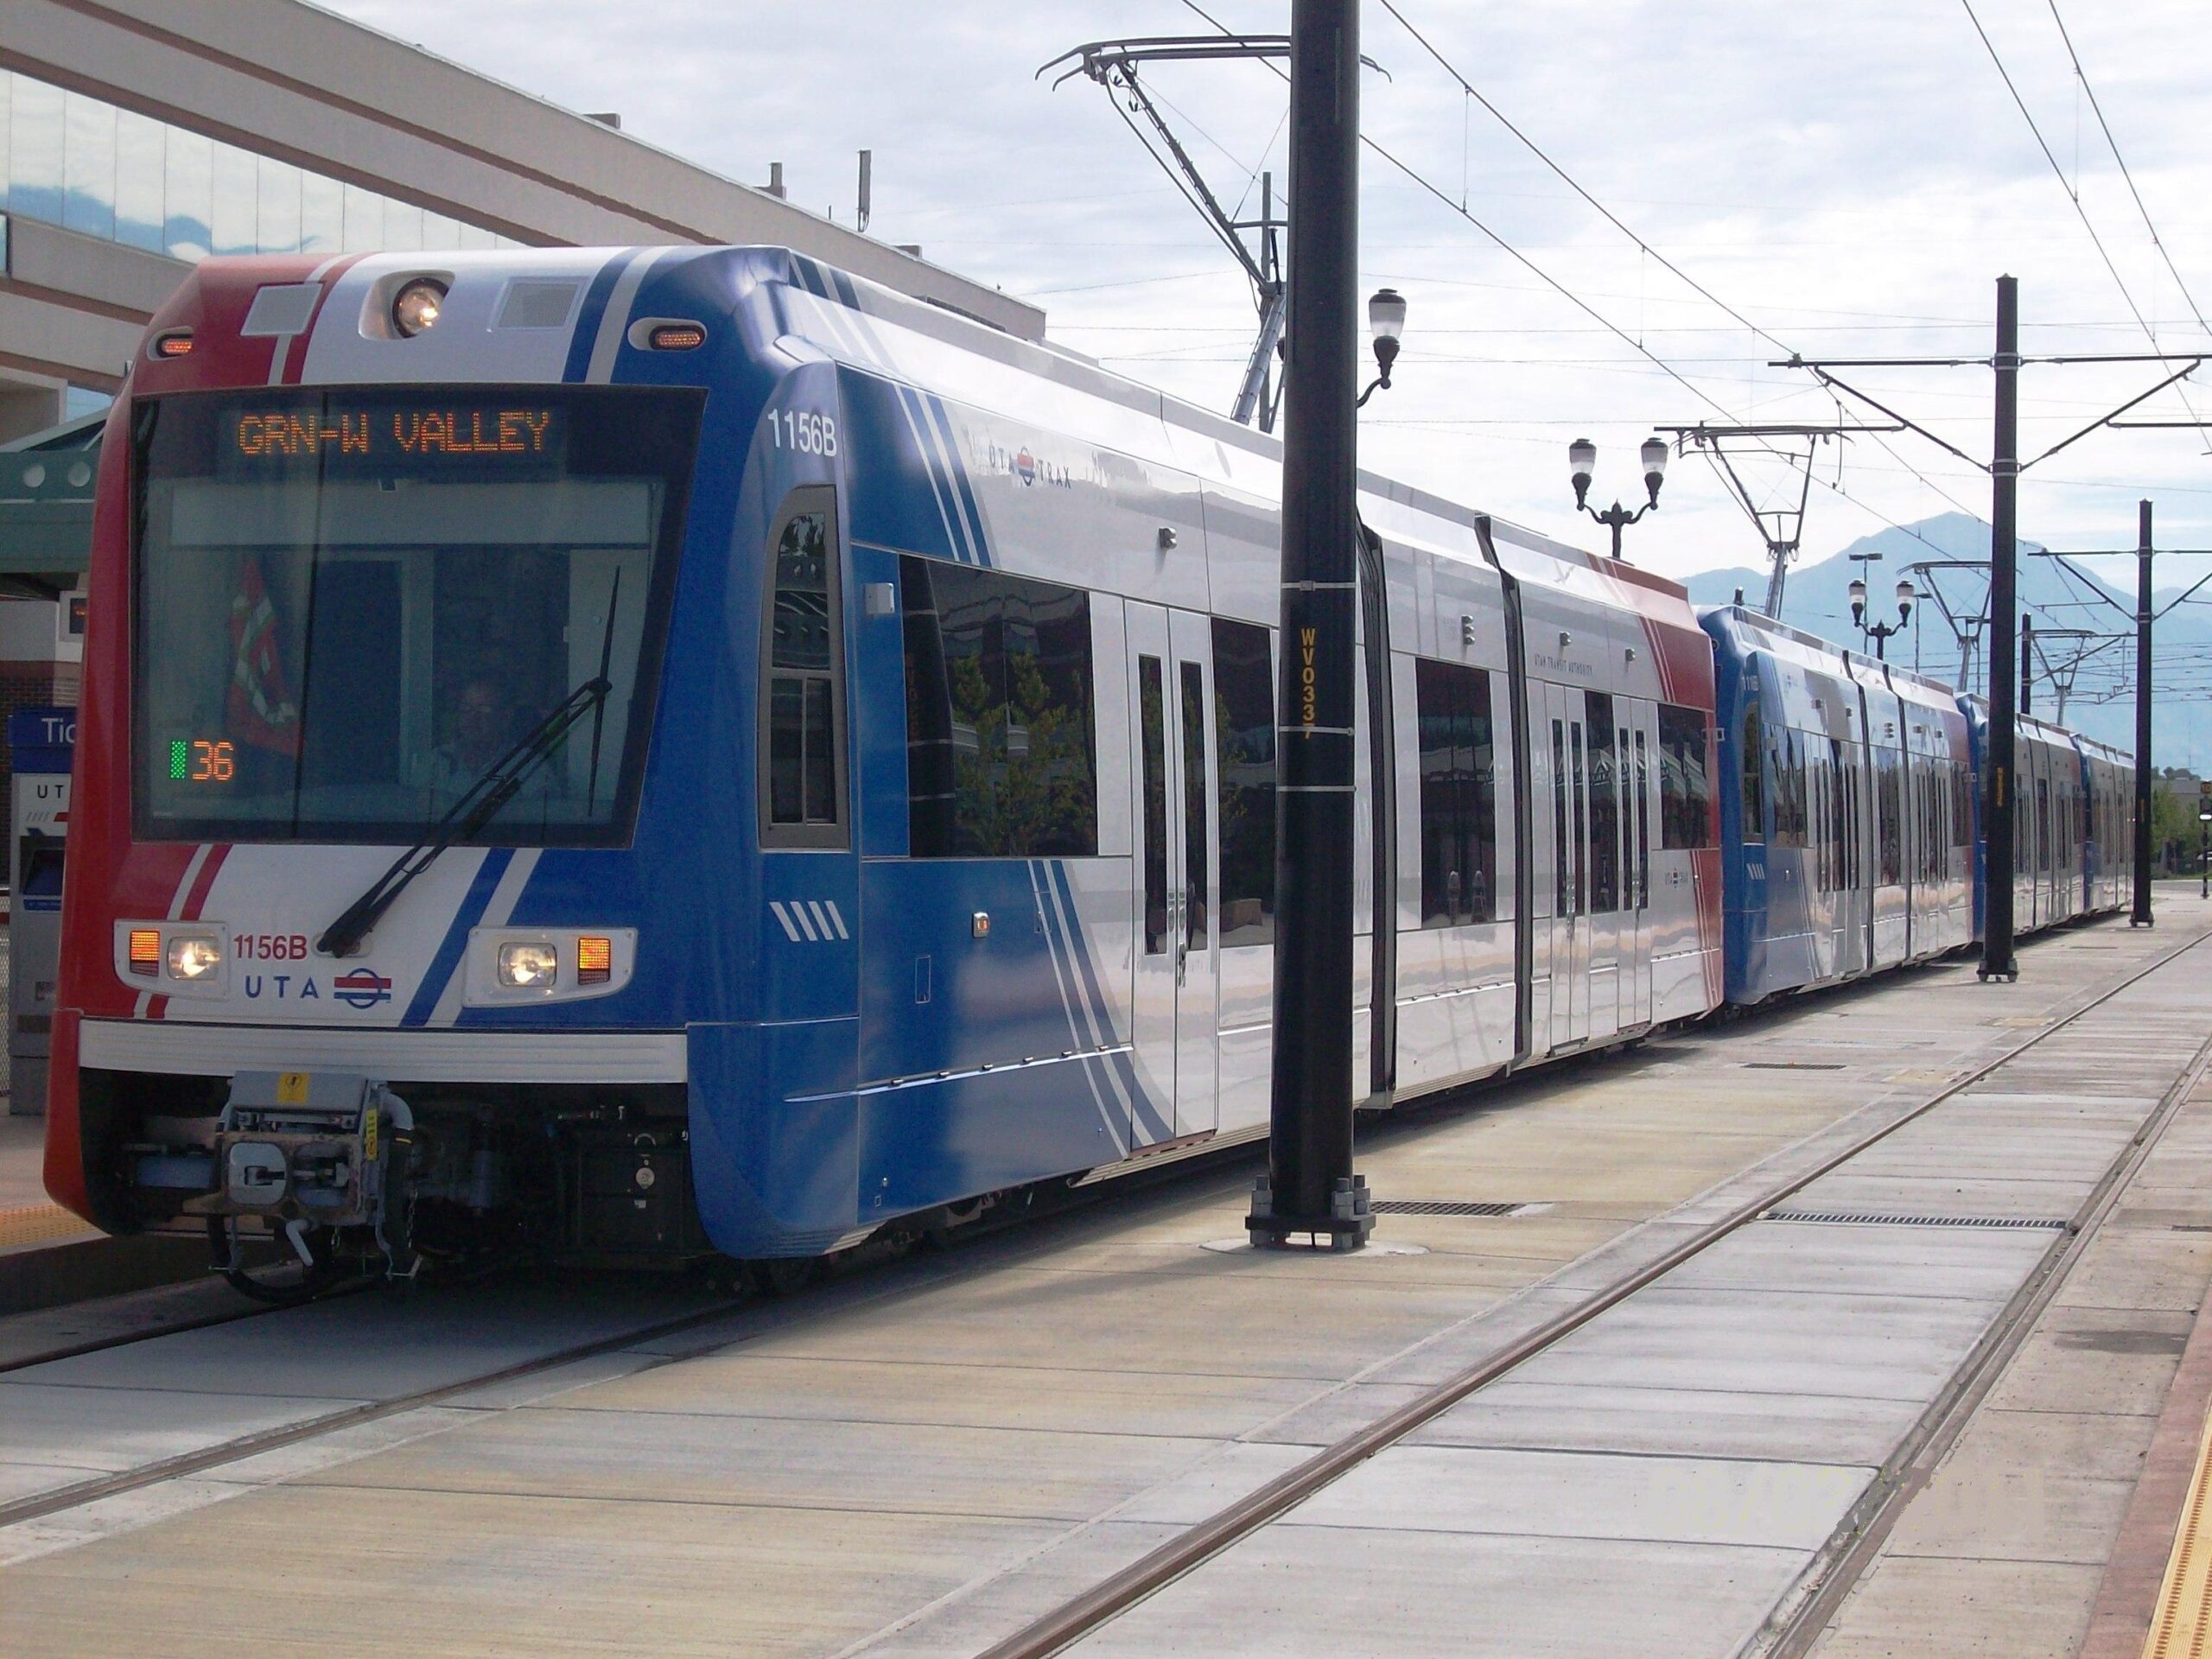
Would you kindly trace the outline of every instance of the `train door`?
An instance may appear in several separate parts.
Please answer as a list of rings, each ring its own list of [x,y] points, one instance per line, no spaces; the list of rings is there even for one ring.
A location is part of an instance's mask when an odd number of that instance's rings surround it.
[[[1586,903],[1589,879],[1589,827],[1586,719],[1581,691],[1548,685],[1543,687],[1551,787],[1551,830],[1554,899],[1550,955],[1549,1040],[1555,1050],[1586,1040],[1590,1033],[1589,976],[1591,945]]]
[[[1628,712],[1628,722],[1620,728],[1619,766],[1625,801],[1619,1025],[1624,1031],[1648,1025],[1652,1018],[1650,878],[1656,778],[1652,764],[1656,750],[1656,703],[1623,698],[1619,706]]]
[[[1856,768],[1853,745],[1832,736],[1828,741],[1829,833],[1832,842],[1829,905],[1834,941],[1834,973],[1847,978],[1864,970],[1866,938],[1859,912],[1858,888],[1858,842]]]
[[[2051,920],[2050,887],[2052,865],[2050,781],[2041,753],[2036,756],[2031,832],[2035,842],[2031,868],[2035,898],[2031,912],[2032,925],[2040,927]]]
[[[1847,792],[1851,837],[1849,871],[1853,929],[1858,937],[1857,961],[1861,970],[1871,973],[1877,964],[1875,944],[1875,896],[1879,868],[1878,852],[1878,806],[1875,772],[1872,702],[1861,686],[1859,695],[1859,729],[1864,735],[1850,747],[1851,764]]]
[[[1830,869],[1831,851],[1829,788],[1827,768],[1819,738],[1808,733],[1803,739],[1807,781],[1807,877],[1803,884],[1811,953],[1810,973],[1816,980],[1832,977],[1835,971],[1833,884]]]
[[[1630,826],[1626,817],[1626,790],[1620,758],[1626,703],[1606,692],[1583,693],[1584,715],[1580,760],[1588,843],[1588,875],[1584,906],[1588,957],[1586,976],[1588,1002],[1587,1036],[1598,1039],[1613,1035],[1621,1024],[1622,979],[1633,944],[1633,908],[1624,886],[1624,842]]]
[[[1137,950],[1132,1034],[1139,1077],[1155,1102],[1171,1108],[1177,1138],[1216,1128],[1217,938],[1211,850],[1215,839],[1210,653],[1205,618],[1133,602],[1127,609],[1133,724],[1138,738],[1133,779],[1137,881],[1133,882]]]

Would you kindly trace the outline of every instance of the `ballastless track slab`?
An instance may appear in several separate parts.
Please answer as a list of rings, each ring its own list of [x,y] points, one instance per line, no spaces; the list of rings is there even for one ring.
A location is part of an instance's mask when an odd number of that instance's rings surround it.
[[[1514,1206],[1507,1215],[1392,1215],[1363,1258],[1257,1256],[1200,1248],[1236,1233],[1245,1172],[1221,1173],[696,1328],[120,1491],[0,1529],[0,1645],[11,1654],[112,1652],[119,1638],[188,1654],[328,1639],[394,1652],[975,1652],[1017,1633],[1294,1469],[1707,1240],[1691,1259],[1221,1550],[1087,1639],[1138,1650],[1282,1651],[1283,1623],[1256,1610],[1329,1595],[1357,1614],[1326,1651],[1451,1651],[1725,1652],[1757,1635],[1879,1484],[1879,1471],[2050,1248],[2050,1229],[1942,1226],[1943,1219],[2059,1220],[2076,1211],[2203,1041],[2186,1009],[2203,967],[2183,957],[2046,1037],[2046,1029],[2187,943],[2206,919],[2176,904],[2155,938],[2105,926],[2032,946],[2020,987],[1978,987],[1968,967],[1933,969],[1421,1115],[1370,1136],[1363,1163],[1386,1198]],[[150,1341],[14,1374],[0,1384],[0,1462],[13,1495],[237,1442],[242,1421],[278,1422],[481,1374],[501,1340],[550,1353],[594,1319],[611,1342],[631,1308],[515,1312],[465,1294],[396,1313],[346,1304]],[[1749,1222],[1717,1243],[1709,1233],[2024,1044],[2020,1056],[1789,1199],[1806,1213],[1911,1214],[1915,1222]]]

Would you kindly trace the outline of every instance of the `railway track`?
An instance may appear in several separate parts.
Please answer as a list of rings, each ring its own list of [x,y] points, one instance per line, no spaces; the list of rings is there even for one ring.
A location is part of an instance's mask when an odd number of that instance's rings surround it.
[[[1739,1206],[1651,1261],[1592,1291],[1580,1303],[1366,1427],[1342,1439],[987,1649],[978,1659],[1046,1659],[1065,1649],[1246,1539],[1364,1463],[1556,1345],[1635,1294],[1656,1283],[1808,1187],[1991,1077],[2212,938],[2202,932],[1955,1080],[1914,1109]],[[2212,1064],[2212,1038],[2209,1036],[2101,1179],[2093,1192],[1883,1473],[1768,1641],[1772,1659],[1796,1659],[1807,1653],[1860,1573],[1870,1564],[1903,1508],[1957,1436],[2117,1199],[2128,1178],[2149,1154],[2171,1116]]]
[[[1592,1290],[1572,1307],[1376,1421],[1344,1438],[986,1650],[990,1659],[1055,1654],[1246,1538],[1359,1465],[1524,1363],[1891,1135],[1977,1085],[2212,938],[2201,932],[2118,981],[2063,1008],[2051,1021],[1967,1071],[1893,1120],[1758,1194],[1659,1256]],[[331,1411],[0,1504],[0,1529],[54,1517],[109,1499],[542,1374],[617,1351],[701,1332],[697,1344],[675,1346],[647,1363],[669,1365],[729,1343],[730,1331],[714,1328],[748,1304],[734,1296],[463,1377]],[[2172,1086],[2044,1264],[2002,1317],[1879,1487],[1883,1501],[1866,1510],[1797,1610],[1800,1624],[1841,1594],[1894,1514],[1895,1501],[1916,1489],[1913,1471],[1932,1465],[2012,1347],[2050,1293],[2189,1087],[2212,1061],[2209,1041]],[[831,1293],[785,1304],[793,1322],[852,1305],[853,1296]],[[1147,1185],[1219,1178],[1220,1160],[1198,1160],[1147,1178]],[[909,1276],[893,1273],[874,1286],[844,1285],[864,1297],[896,1294]],[[156,1330],[86,1346],[116,1347],[168,1332]],[[250,1319],[289,1311],[253,1309],[229,1317]]]

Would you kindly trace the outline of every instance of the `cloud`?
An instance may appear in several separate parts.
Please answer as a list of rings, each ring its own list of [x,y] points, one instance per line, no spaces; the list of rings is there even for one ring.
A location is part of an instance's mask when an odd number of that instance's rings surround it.
[[[1399,0],[1400,9],[1529,137],[1667,257],[1777,339],[1810,354],[1986,353],[1996,274],[2019,276],[2030,351],[2147,351],[2148,343],[1961,10],[1887,0],[1835,8],[1725,0],[1707,8],[1564,0],[1529,7]],[[1232,397],[1254,320],[1249,297],[1226,255],[1136,145],[1096,86],[1035,79],[1039,64],[1086,39],[1205,31],[1198,16],[1167,0],[1029,8],[833,0],[789,9],[682,0],[620,9],[597,0],[489,0],[434,10],[404,0],[327,0],[338,10],[572,108],[620,111],[627,130],[730,176],[758,181],[781,159],[795,200],[851,222],[856,149],[875,151],[875,233],[1047,306],[1054,335],[1121,371],[1217,409]],[[1671,378],[1432,196],[1371,156],[1363,173],[1363,282],[1400,287],[1414,308],[1396,387],[1369,407],[1363,458],[1430,488],[1594,546],[1603,532],[1571,517],[1564,448],[1584,433],[1600,442],[1599,499],[1635,490],[1633,449],[1654,423],[1708,418],[1822,420],[1835,408],[1799,373],[1765,366],[1779,352],[1648,259],[1462,92],[1378,3],[1364,11],[1367,131],[1682,377]],[[2175,262],[2212,305],[2212,168],[2196,139],[2212,47],[2195,9],[2168,0],[2096,9],[2072,0],[2066,22]],[[1976,8],[2134,298],[2171,346],[2206,340],[2155,250],[2082,95],[2048,8],[2027,0],[1977,0]],[[2028,476],[2023,533],[2066,546],[2127,545],[2139,494],[2158,499],[2163,540],[2212,546],[2212,486],[2195,434],[2138,432],[2094,436]],[[1812,499],[1805,543],[1824,552],[1895,520],[1987,508],[1987,479],[1922,439],[1859,440]],[[1155,78],[1192,150],[1232,201],[1263,164],[1283,179],[1281,83],[1259,67],[1164,67]],[[1675,573],[1758,560],[1761,544],[1715,476],[1689,460],[1673,469],[1661,512],[1630,533],[1630,556]],[[1974,454],[1989,447],[1989,375],[1969,369],[1867,371],[1868,385]],[[2031,451],[2151,383],[2143,366],[2031,370],[2022,408]],[[1287,8],[1227,0],[1207,9],[1237,29],[1281,30]]]

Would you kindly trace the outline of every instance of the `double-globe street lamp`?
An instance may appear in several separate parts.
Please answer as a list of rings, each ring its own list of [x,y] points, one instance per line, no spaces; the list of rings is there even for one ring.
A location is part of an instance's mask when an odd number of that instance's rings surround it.
[[[1848,589],[1853,620],[1864,637],[1872,639],[1877,660],[1884,660],[1885,639],[1903,632],[1909,624],[1917,594],[1910,578],[1899,578],[1894,591],[1899,618],[1896,623],[1879,622],[1870,624],[1866,620],[1868,591],[1865,580],[1855,577],[1850,582]]]
[[[1647,504],[1631,512],[1618,500],[1603,512],[1588,505],[1586,497],[1593,475],[1598,448],[1590,439],[1578,439],[1570,445],[1570,472],[1578,508],[1611,531],[1611,556],[1617,562],[1622,559],[1622,531],[1640,520],[1647,512],[1656,509],[1669,455],[1668,442],[1656,436],[1643,442],[1640,452],[1648,497]]]

